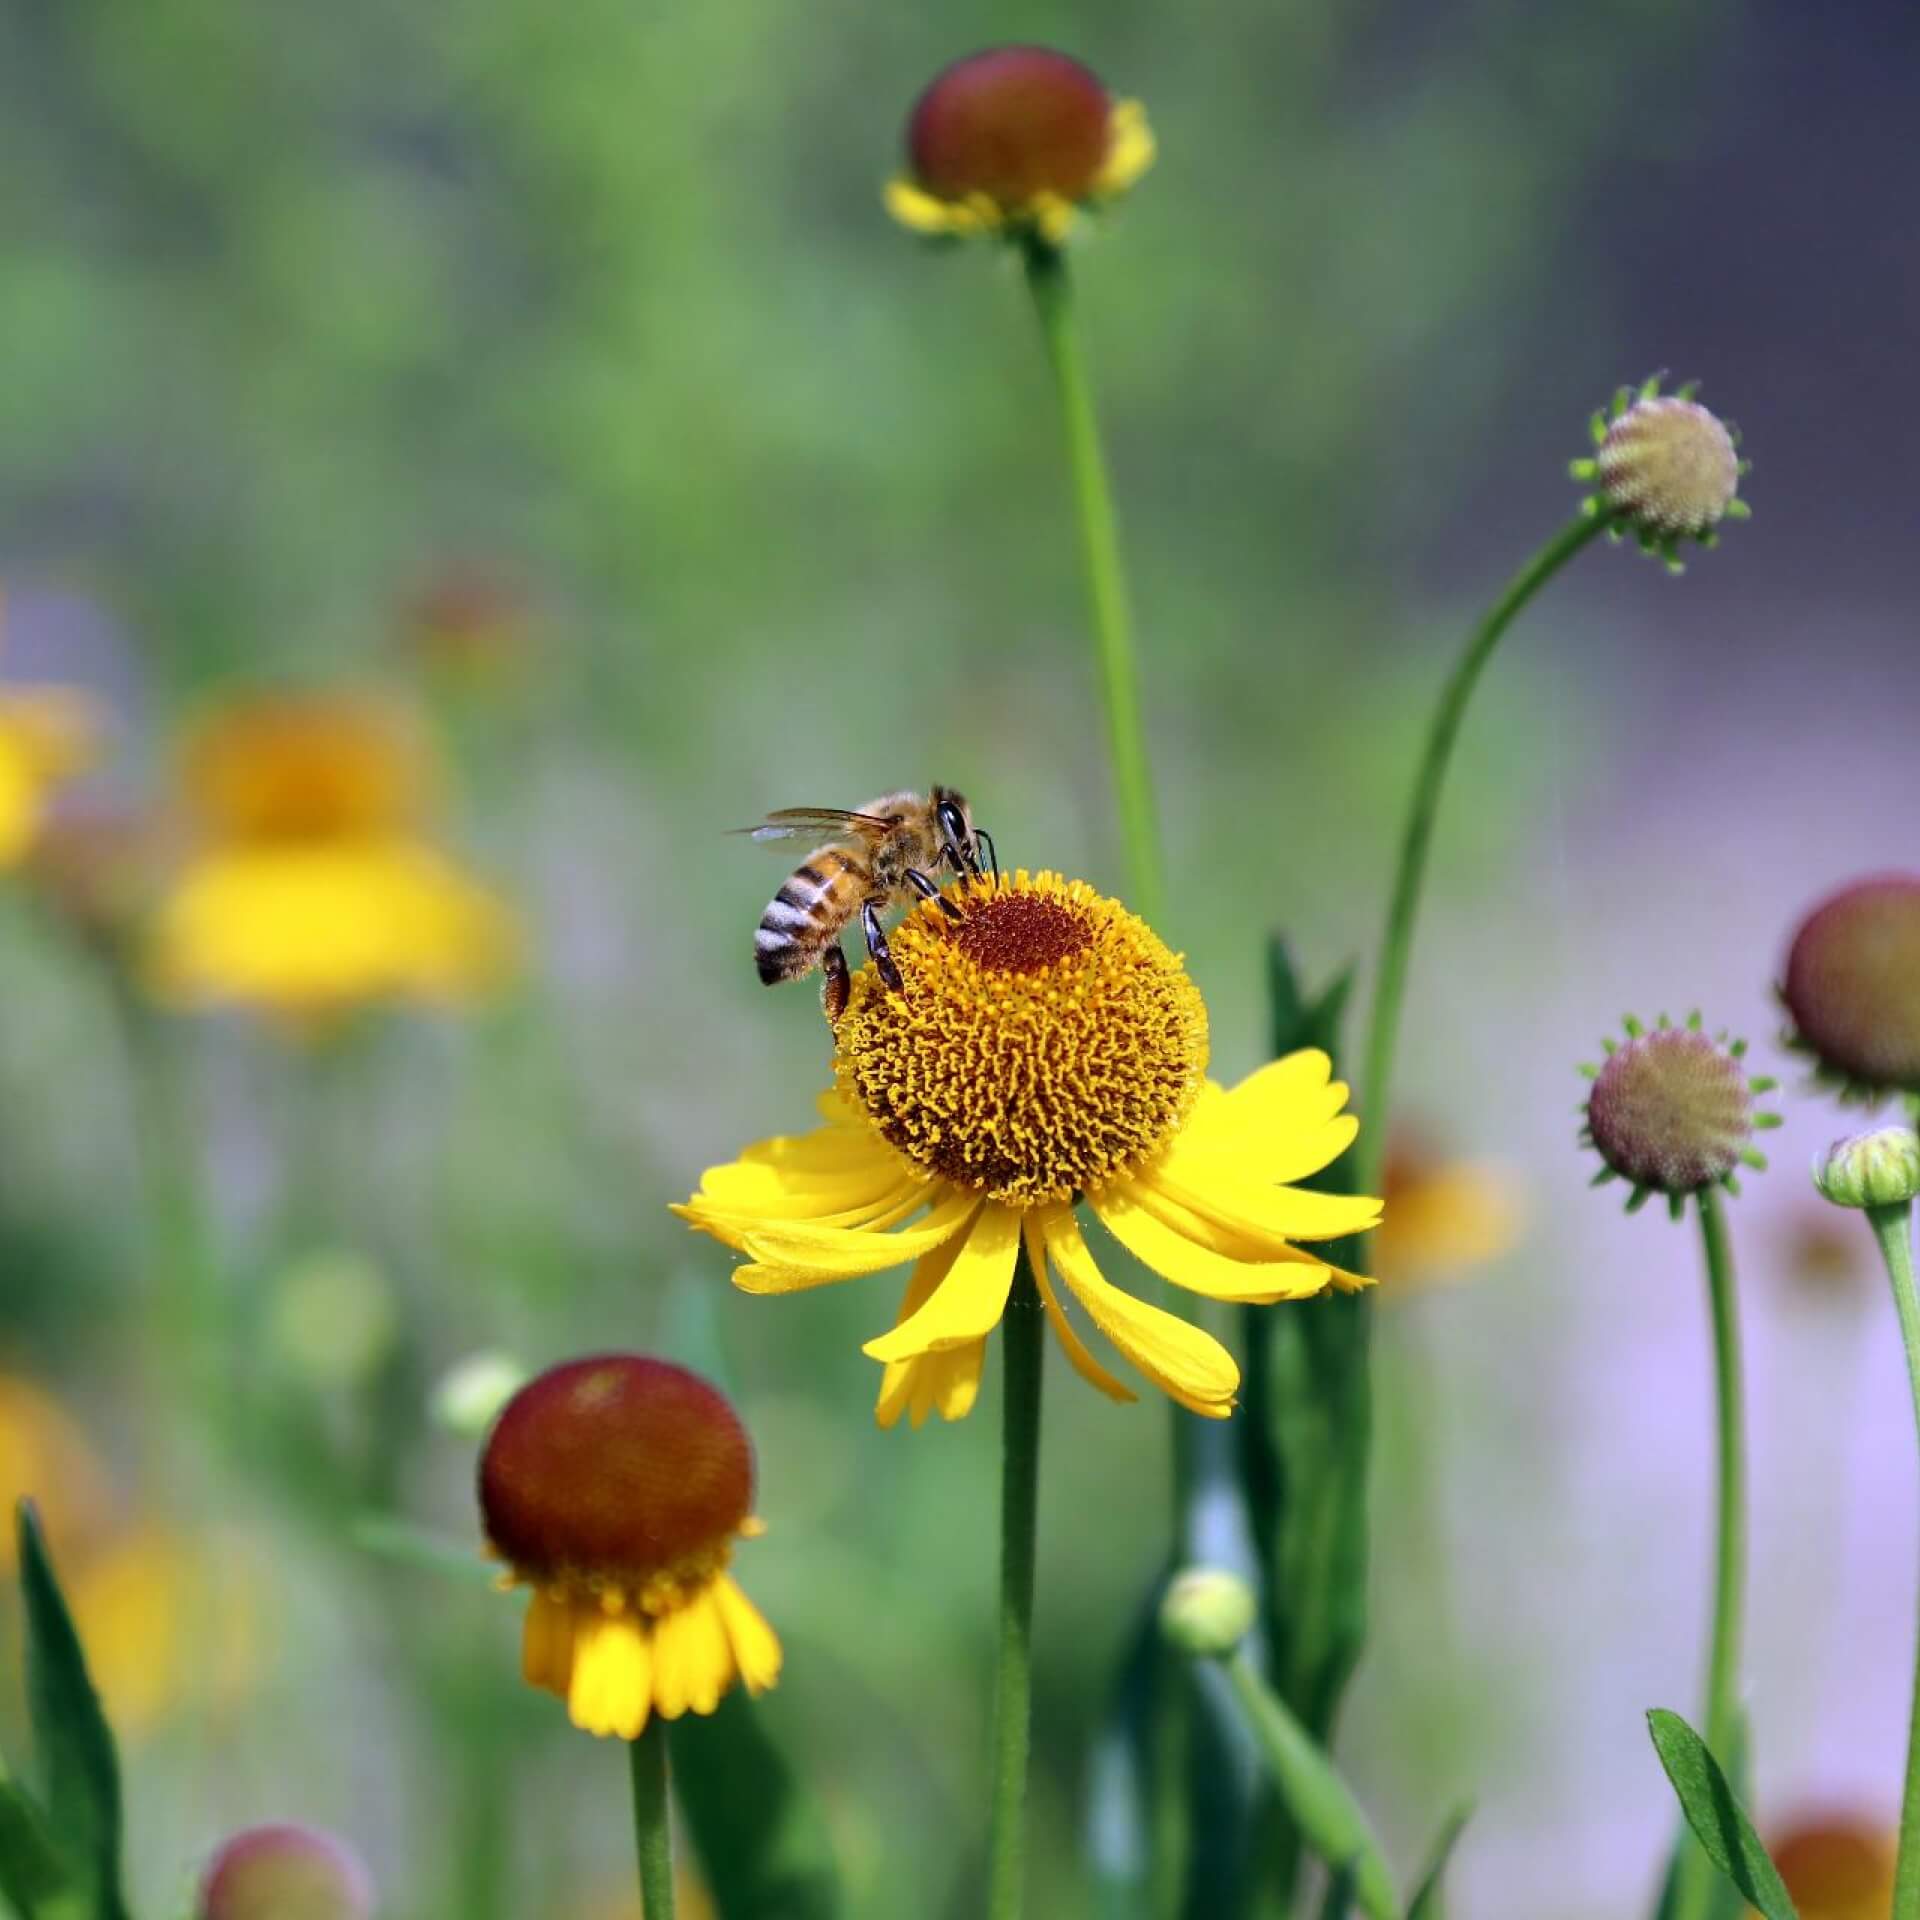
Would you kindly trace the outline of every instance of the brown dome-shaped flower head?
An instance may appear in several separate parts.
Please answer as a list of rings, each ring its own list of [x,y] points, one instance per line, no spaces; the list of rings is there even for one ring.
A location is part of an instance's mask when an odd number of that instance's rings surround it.
[[[1852,1814],[1807,1815],[1768,1837],[1768,1850],[1802,1920],[1885,1920],[1892,1903],[1896,1862],[1894,1835],[1883,1825]]]
[[[371,1920],[374,1897],[370,1877],[355,1852],[342,1841],[315,1828],[294,1824],[270,1824],[247,1829],[227,1840],[209,1865],[200,1891],[197,1920]]]
[[[1778,1116],[1757,1109],[1756,1098],[1778,1084],[1769,1078],[1749,1079],[1744,1066],[1745,1043],[1707,1034],[1697,1013],[1678,1028],[1664,1018],[1651,1030],[1629,1017],[1624,1041],[1607,1040],[1605,1064],[1581,1069],[1594,1081],[1584,1108],[1583,1143],[1596,1149],[1604,1164],[1595,1184],[1618,1177],[1632,1184],[1629,1210],[1637,1209],[1653,1191],[1665,1195],[1676,1218],[1686,1197],[1716,1183],[1737,1193],[1736,1167],[1764,1168],[1765,1158],[1752,1143],[1756,1130],[1779,1125]]]
[[[651,1713],[711,1712],[737,1678],[755,1692],[774,1683],[781,1662],[777,1639],[726,1572],[735,1540],[758,1529],[750,1514],[754,1472],[750,1442],[733,1408],[716,1389],[675,1364],[643,1356],[610,1353],[562,1364],[532,1380],[507,1402],[484,1448],[479,1469],[479,1501],[489,1543],[510,1568],[509,1581],[534,1588],[523,1644],[526,1680],[567,1700],[573,1720],[588,1731],[636,1737]]]
[[[1093,71],[1064,53],[1043,47],[1016,45],[990,49],[951,63],[927,86],[910,112],[906,134],[908,174],[888,187],[888,208],[902,223],[922,232],[951,236],[995,230],[1036,234],[1055,245],[1066,238],[1076,208],[1112,197],[1132,184],[1152,161],[1153,141],[1138,103],[1115,101]]]
[[[1780,993],[1793,1022],[1791,1044],[1813,1056],[1824,1079],[1838,1086],[1844,1096],[1872,1102],[1894,1092],[1920,1093],[1920,873],[1887,872],[1856,881],[1820,902],[1800,923],[1791,943]]]
[[[1610,411],[1595,412],[1590,426],[1596,454],[1572,462],[1573,477],[1593,485],[1585,509],[1612,518],[1616,535],[1623,529],[1635,532],[1643,549],[1664,559],[1673,572],[1683,571],[1677,548],[1683,538],[1711,547],[1722,519],[1748,517],[1749,509],[1738,497],[1738,482],[1750,463],[1741,460],[1734,431],[1693,398],[1693,384],[1662,396],[1657,374],[1635,393],[1624,387],[1616,394]]]

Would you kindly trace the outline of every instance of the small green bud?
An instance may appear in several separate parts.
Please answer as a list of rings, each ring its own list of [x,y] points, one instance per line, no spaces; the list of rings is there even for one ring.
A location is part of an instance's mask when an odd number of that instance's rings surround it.
[[[1247,1582],[1234,1574],[1214,1568],[1190,1568],[1177,1575],[1169,1586],[1160,1610],[1160,1625],[1167,1639],[1180,1650],[1196,1656],[1222,1658],[1234,1652],[1253,1626],[1258,1609],[1254,1592]]]
[[[454,1363],[434,1386],[431,1401],[432,1418],[444,1430],[460,1438],[480,1439],[507,1403],[531,1377],[527,1368],[512,1356],[495,1350],[482,1350]]]
[[[1891,1125],[1852,1136],[1836,1143],[1814,1161],[1813,1182],[1826,1199],[1836,1205],[1858,1208],[1875,1208],[1908,1205],[1920,1194],[1920,1137],[1911,1126]]]

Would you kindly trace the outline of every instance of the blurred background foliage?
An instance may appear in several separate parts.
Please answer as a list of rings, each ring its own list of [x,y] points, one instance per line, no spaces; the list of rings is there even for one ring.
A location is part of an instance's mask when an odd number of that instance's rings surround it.
[[[1719,166],[1755,111],[1737,83],[1792,68],[1792,28],[1733,5],[1342,4],[896,8],[511,0],[266,10],[227,0],[14,0],[0,11],[0,584],[8,591],[0,676],[84,683],[108,708],[111,737],[67,817],[163,822],[178,728],[236,684],[373,685],[429,715],[451,768],[439,831],[514,907],[526,952],[513,990],[469,1017],[368,1016],[321,1043],[241,1014],[185,1021],[131,1004],[112,952],[25,885],[1,908],[0,1469],[40,1492],[130,1750],[135,1887],[160,1912],[220,1834],[246,1819],[307,1816],[357,1836],[398,1915],[597,1916],[627,1912],[621,1770],[516,1683],[513,1609],[472,1582],[368,1550],[356,1528],[385,1514],[472,1548],[471,1445],[429,1420],[430,1384],[465,1354],[500,1347],[535,1365],[595,1346],[653,1346],[728,1382],[759,1439],[768,1536],[746,1568],[791,1657],[767,1718],[819,1783],[861,1915],[965,1913],[977,1901],[995,1457],[988,1424],[886,1437],[870,1429],[875,1288],[752,1303],[663,1210],[740,1141],[805,1123],[827,1051],[808,990],[764,994],[745,963],[750,926],[779,872],[719,834],[766,811],[943,778],[966,788],[1006,859],[1114,880],[1118,854],[1043,366],[1009,261],[913,245],[878,210],[906,105],[940,62],[996,38],[1060,43],[1149,104],[1162,161],[1083,250],[1084,304],[1131,544],[1181,944],[1209,997],[1223,1074],[1260,1057],[1264,933],[1281,923],[1320,972],[1372,938],[1413,742],[1460,614],[1568,511],[1584,411],[1663,350],[1717,379],[1717,348],[1752,381],[1798,348],[1756,307],[1722,330],[1710,270],[1650,277],[1642,217],[1684,259],[1693,169]],[[1622,805],[1618,840],[1586,827],[1665,736],[1622,717],[1635,694],[1673,694],[1745,610],[1728,577],[1776,578],[1739,537],[1679,589],[1596,559],[1491,685],[1449,802],[1409,1073],[1449,1153],[1505,1151],[1578,1176],[1535,1137],[1622,994],[1736,988],[1728,1014],[1765,1024],[1765,950],[1675,967],[1733,922],[1676,871],[1623,922],[1614,879],[1676,816]],[[1350,1759],[1404,1857],[1478,1781],[1483,1822],[1578,1835],[1524,1898],[1526,1835],[1461,1856],[1465,1911],[1614,1912],[1647,1881],[1665,1816],[1659,1779],[1589,1794],[1553,1759],[1586,1679],[1517,1699],[1488,1678],[1508,1637],[1591,1570],[1554,1530],[1520,1583],[1433,1490],[1450,1457],[1501,1528],[1559,1512],[1561,1452],[1515,1461],[1512,1421],[1560,1434],[1584,1417],[1546,1361],[1439,1449],[1442,1361],[1486,1341],[1430,1323],[1387,1338],[1381,1640]],[[1164,1425],[1057,1380],[1045,1484],[1035,1912],[1085,1911],[1076,1857],[1088,1738],[1165,1531]],[[1560,1252],[1487,1293],[1492,1338],[1562,1352]],[[213,1276],[211,1374],[165,1270],[195,1234]],[[1703,747],[1669,804],[1702,833],[1724,822],[1722,762]],[[1442,1671],[1407,1584],[1465,1612],[1463,1655]],[[1660,1697],[1687,1703],[1692,1591],[1679,1576]],[[1608,1708],[1638,1729],[1640,1675],[1601,1662]],[[1420,1583],[1450,1552],[1467,1566],[1454,1602]],[[1892,648],[1871,618],[1848,658],[1868,673]],[[1653,627],[1692,636],[1637,680]]]

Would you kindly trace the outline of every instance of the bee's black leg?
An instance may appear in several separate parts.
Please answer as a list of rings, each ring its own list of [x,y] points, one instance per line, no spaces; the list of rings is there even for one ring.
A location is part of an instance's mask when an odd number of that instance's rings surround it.
[[[936,901],[949,918],[957,920],[964,918],[962,910],[940,890],[936,883],[923,871],[909,867],[905,873],[905,878],[924,898]]]
[[[974,838],[977,844],[984,846],[992,874],[997,878],[999,872],[997,860],[997,852],[991,835],[985,829],[975,826],[974,831]],[[974,872],[979,873],[977,857],[974,863]]]
[[[844,952],[837,941],[827,947],[822,957],[823,978],[822,1006],[830,1022],[836,1024],[847,1006],[851,990],[851,977]]]
[[[887,987],[894,992],[904,991],[904,981],[890,951],[886,936],[880,924],[874,902],[868,901],[861,909],[862,925],[869,952],[877,971]]]

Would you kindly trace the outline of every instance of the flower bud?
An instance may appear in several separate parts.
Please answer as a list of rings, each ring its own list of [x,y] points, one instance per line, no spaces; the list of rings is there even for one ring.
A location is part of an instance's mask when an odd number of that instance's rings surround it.
[[[480,1439],[508,1402],[531,1377],[525,1367],[510,1354],[486,1349],[456,1362],[441,1376],[432,1393],[431,1410],[435,1422],[446,1432],[467,1439]]]
[[[249,1828],[226,1841],[210,1865],[202,1886],[195,1920],[368,1920],[374,1910],[370,1876],[354,1852],[341,1841],[316,1829],[290,1823]]]
[[[1223,1658],[1236,1650],[1256,1620],[1257,1602],[1251,1586],[1237,1575],[1215,1568],[1190,1568],[1177,1575],[1170,1584],[1160,1608],[1160,1627],[1169,1641],[1184,1652],[1201,1657]]]
[[[1802,921],[1792,939],[1780,992],[1794,1025],[1793,1044],[1814,1057],[1825,1080],[1838,1083],[1847,1095],[1871,1100],[1892,1091],[1920,1091],[1920,873],[1893,871],[1858,880],[1821,901]]]
[[[1837,1142],[1813,1162],[1813,1181],[1824,1197],[1835,1205],[1857,1208],[1877,1208],[1909,1205],[1920,1192],[1920,1138],[1910,1126],[1892,1125],[1853,1135]]]

